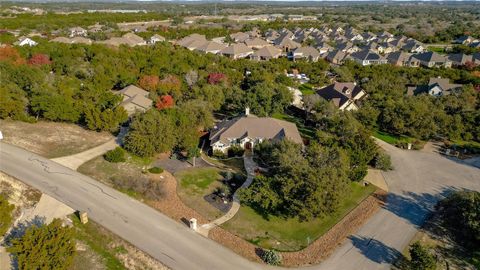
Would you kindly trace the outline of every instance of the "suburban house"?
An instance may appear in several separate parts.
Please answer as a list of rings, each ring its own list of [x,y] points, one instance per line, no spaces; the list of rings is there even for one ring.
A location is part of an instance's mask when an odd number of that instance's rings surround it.
[[[453,63],[446,58],[448,57],[446,57],[434,52],[426,52],[424,53],[416,54],[412,56],[414,58],[418,60],[421,66],[432,68],[433,67],[441,67],[450,68],[452,64]]]
[[[81,27],[74,27],[69,29],[69,35],[71,38],[77,36],[81,36],[85,37],[87,34],[87,30]]]
[[[219,53],[230,58],[234,59],[245,58],[252,54],[253,54],[253,50],[242,43],[237,43],[239,44],[233,44],[221,50]]]
[[[238,32],[236,33],[230,34],[230,38],[235,42],[237,43],[244,42],[251,37],[250,36],[250,35],[246,33],[242,32]]]
[[[190,34],[192,35],[187,36],[176,42],[177,45],[184,47],[190,50],[193,50],[204,44],[207,41],[204,35],[196,34]]]
[[[152,100],[148,98],[149,92],[138,87],[133,85],[130,85],[114,93],[123,96],[123,100],[120,105],[126,110],[129,116],[133,114],[138,111],[144,112],[152,107]]]
[[[426,51],[426,50],[423,45],[419,42],[415,40],[410,40],[400,48],[403,50],[412,53],[421,53]]]
[[[442,96],[447,95],[454,91],[461,89],[463,85],[461,84],[451,84],[449,79],[443,78],[437,77],[439,78],[430,78],[428,85],[422,85],[410,87],[407,88],[407,95],[416,95],[424,93],[428,93],[429,95],[436,96]]]
[[[401,51],[396,51],[398,52],[394,52],[390,53],[386,56],[387,62],[393,65],[398,66],[409,66],[411,55],[411,54]]]
[[[77,37],[70,38],[62,37],[58,37],[51,40],[49,41],[51,42],[55,42],[69,44],[83,44],[90,45],[92,44],[92,40],[88,39],[88,38],[76,36]]]
[[[164,37],[157,34],[153,35],[151,38],[150,36],[149,42],[150,44],[154,44],[158,42],[162,42],[166,40]]]
[[[451,54],[447,55],[448,60],[452,62],[452,66],[456,66],[457,67],[466,65],[467,63],[476,64],[480,64],[480,60],[477,61],[479,63],[476,63],[476,58],[475,60],[473,56],[474,55],[469,55],[461,53],[456,53],[458,54]]]
[[[346,53],[340,50],[336,50],[329,52],[326,56],[326,60],[334,64],[342,64],[347,56]]]
[[[209,53],[216,54],[220,52],[222,50],[226,48],[226,45],[222,44],[212,41],[206,41],[201,45],[194,50],[199,51],[205,53]]]
[[[224,121],[215,126],[209,135],[210,145],[214,151],[218,151],[226,153],[231,146],[237,145],[245,149],[253,149],[255,145],[266,140],[272,140],[276,141],[284,139],[288,139],[299,144],[303,144],[303,141],[295,124],[290,122],[268,117],[258,117],[249,113],[249,109],[247,108],[244,116],[237,117],[231,120]]]
[[[286,36],[278,38],[278,39],[274,41],[274,45],[279,48],[283,50],[284,52],[288,52],[294,49],[301,47],[301,44],[289,38],[287,34]]]
[[[243,43],[247,44],[245,45],[253,49],[260,49],[270,45],[268,42],[260,38],[256,37],[256,38],[244,40],[246,41]]]
[[[282,55],[282,51],[279,49],[271,45],[264,47],[254,52],[250,57],[251,59],[256,60],[266,60],[275,59],[281,56]]]
[[[470,36],[461,36],[453,41],[453,43],[457,44],[468,45],[475,42],[478,42],[478,40]]]
[[[367,96],[366,92],[361,88],[354,83],[346,83],[334,82],[336,83],[327,86],[316,91],[317,95],[328,101],[331,101],[337,107],[341,110],[345,110],[349,111],[358,109],[358,103]]]
[[[319,60],[320,54],[318,50],[312,47],[299,47],[292,51],[291,56],[293,60],[300,59],[305,59],[309,61],[315,62]]]
[[[35,41],[27,37],[20,37],[17,42],[13,43],[15,45],[23,47],[24,46],[30,46],[30,47],[38,45],[39,44]]]
[[[351,54],[351,55],[347,57],[352,59],[358,63],[364,66],[376,64],[385,64],[387,63],[387,59],[386,59],[382,56],[370,50],[362,50],[364,51],[359,51]]]
[[[127,45],[131,47],[138,46],[146,45],[147,44],[145,40],[139,36],[133,33],[127,33],[120,37],[113,37],[109,39],[103,41],[99,41],[98,43],[107,44],[105,45],[113,46],[117,47],[121,45]]]

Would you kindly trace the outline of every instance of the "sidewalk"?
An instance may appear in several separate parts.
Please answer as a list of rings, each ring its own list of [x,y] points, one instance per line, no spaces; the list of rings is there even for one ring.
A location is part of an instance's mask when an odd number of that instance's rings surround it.
[[[243,158],[244,162],[245,169],[247,172],[247,178],[243,184],[235,192],[233,196],[233,200],[232,205],[228,212],[224,215],[208,224],[204,224],[198,228],[199,233],[205,236],[208,236],[208,232],[213,228],[222,224],[228,221],[234,217],[240,208],[240,201],[238,195],[239,190],[249,187],[253,180],[255,175],[255,169],[257,166],[253,160],[253,156],[245,154]]]
[[[102,155],[111,150],[115,149],[116,147],[121,145],[123,138],[126,134],[129,128],[122,127],[117,137],[103,144],[80,153],[68,156],[61,157],[52,159],[54,161],[66,167],[71,169],[76,170],[84,163],[98,156]]]

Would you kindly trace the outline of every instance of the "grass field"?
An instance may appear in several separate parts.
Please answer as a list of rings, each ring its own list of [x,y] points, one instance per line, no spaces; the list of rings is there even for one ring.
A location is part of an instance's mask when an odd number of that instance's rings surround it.
[[[351,191],[350,195],[345,197],[338,210],[331,215],[323,218],[319,218],[306,222],[301,222],[296,218],[285,219],[277,217],[271,217],[267,220],[248,206],[241,206],[240,210],[234,218],[222,226],[229,231],[261,247],[274,249],[284,251],[292,251],[299,250],[307,246],[313,241],[322,235],[338,222],[364,199],[373,192],[375,191],[375,187],[371,185],[364,187],[357,183],[351,183]]]
[[[180,172],[174,175],[179,181],[182,188],[186,189],[190,192],[195,193],[200,193],[207,189],[213,182],[223,178],[219,173],[219,170],[215,168],[197,168],[195,169],[191,169]]]

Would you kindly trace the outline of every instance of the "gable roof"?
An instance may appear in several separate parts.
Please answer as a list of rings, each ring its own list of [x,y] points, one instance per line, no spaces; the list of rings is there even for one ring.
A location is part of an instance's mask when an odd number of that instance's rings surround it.
[[[353,100],[359,93],[363,91],[363,90],[353,82],[349,83],[344,83],[336,82],[332,84],[318,90],[316,92],[318,95],[328,101],[333,101],[337,107],[342,107],[346,103]]]
[[[446,57],[434,52],[426,52],[422,53],[413,55],[413,57],[421,61],[428,62],[446,62],[447,60],[447,58]]]
[[[293,51],[294,55],[294,56],[298,54],[299,56],[297,57],[305,57],[318,58],[320,55],[319,51],[313,47],[307,46],[309,47],[301,47],[297,48]]]
[[[267,45],[269,46],[266,46],[253,53],[253,56],[256,57],[274,58],[279,56],[282,52],[281,50],[271,45]]]
[[[249,47],[253,47],[266,46],[270,44],[266,41],[260,38],[256,37],[257,38],[249,39],[245,40],[245,44]]]
[[[357,59],[363,61],[380,61],[385,59],[384,57],[370,50],[364,50],[356,52],[355,52],[350,55],[352,58]]]
[[[253,53],[253,50],[242,43],[236,43],[238,44],[233,44],[225,48],[220,51],[221,54],[232,55],[239,55],[244,54]]]
[[[440,87],[443,91],[450,91],[461,87],[464,85],[458,84],[451,84],[448,78],[430,78],[428,85],[428,88],[431,89],[436,86]]]
[[[235,139],[247,137],[254,138],[259,138],[279,140],[286,138],[296,143],[304,143],[295,124],[287,121],[266,117],[257,117],[253,115],[239,117],[220,123],[210,134],[210,141],[213,143],[220,141],[224,143],[229,143],[229,139]]]
[[[117,93],[122,94],[128,97],[132,97],[138,95],[143,96],[145,97],[149,95],[149,92],[145,90],[134,85],[130,85],[118,91],[117,92]]]
[[[215,52],[215,53],[224,49],[225,47],[226,49],[226,45],[222,44],[212,41],[207,41],[195,49],[196,50],[204,52]]]

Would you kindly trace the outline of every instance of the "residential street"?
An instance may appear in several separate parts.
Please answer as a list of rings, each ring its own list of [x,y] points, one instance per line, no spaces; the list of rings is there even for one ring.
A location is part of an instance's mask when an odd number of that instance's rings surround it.
[[[0,143],[0,170],[11,175],[61,201],[75,209],[87,211],[90,218],[112,231],[159,260],[173,269],[261,269],[269,267],[250,262],[218,244],[205,238],[143,204],[90,178],[37,155],[11,145]],[[454,188],[464,188],[480,190],[480,169],[454,161],[433,153],[401,150],[382,142],[378,143],[391,154],[395,170],[384,174],[390,191],[386,207],[379,212],[328,259],[319,266],[308,267],[312,269],[356,269],[388,269],[390,263],[408,243],[432,206],[441,195]]]

